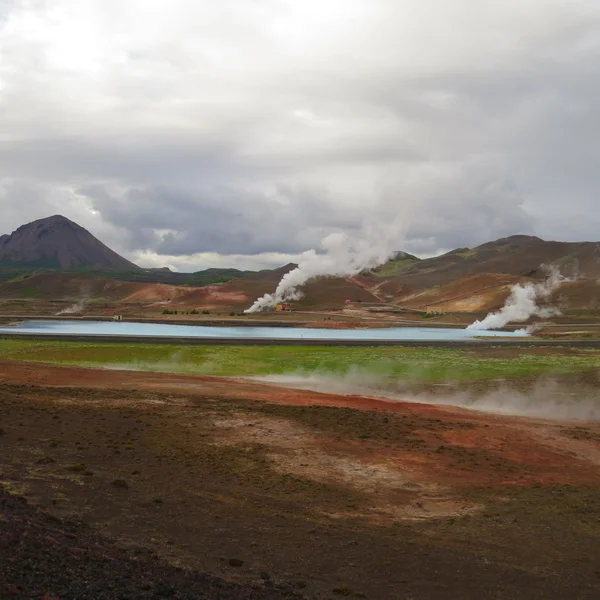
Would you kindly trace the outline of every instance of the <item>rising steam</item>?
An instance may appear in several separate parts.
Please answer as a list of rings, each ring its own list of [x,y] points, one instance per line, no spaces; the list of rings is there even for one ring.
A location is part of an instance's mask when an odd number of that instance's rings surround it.
[[[75,302],[69,306],[57,312],[55,316],[63,315],[76,314],[83,313],[85,309],[87,302],[91,299],[93,295],[91,286],[87,284],[82,284],[80,287],[80,299]]]
[[[298,288],[314,278],[326,276],[349,276],[356,275],[365,270],[372,269],[382,264],[389,259],[402,240],[398,227],[385,227],[380,226],[364,226],[359,238],[353,239],[343,233],[331,233],[320,242],[324,253],[318,253],[313,249],[307,251],[302,254],[298,266],[283,277],[273,294],[266,294],[260,298],[245,312],[252,313],[273,307],[280,302],[298,300],[304,296]]]
[[[85,301],[80,301],[73,304],[68,307],[57,312],[56,315],[75,314],[83,312],[85,308]]]
[[[511,292],[503,307],[499,311],[488,314],[486,318],[481,321],[477,320],[466,328],[470,330],[488,330],[499,329],[511,322],[523,322],[534,316],[545,318],[560,314],[560,310],[552,307],[539,307],[538,302],[549,298],[554,291],[564,282],[569,280],[561,275],[554,266],[548,269],[548,277],[544,282],[533,284],[534,283],[518,284],[512,287]]]

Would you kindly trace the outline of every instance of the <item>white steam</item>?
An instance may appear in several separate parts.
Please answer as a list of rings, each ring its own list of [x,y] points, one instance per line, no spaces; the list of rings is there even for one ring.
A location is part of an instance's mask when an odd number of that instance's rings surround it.
[[[85,301],[79,301],[66,308],[61,310],[56,313],[56,315],[74,314],[83,312],[85,308]]]
[[[80,285],[79,295],[80,293],[80,299],[71,305],[57,312],[55,316],[61,315],[76,314],[84,312],[86,304],[93,296],[92,289],[90,285],[86,283]]]
[[[396,226],[389,227],[379,224],[364,227],[359,236],[354,239],[343,233],[331,233],[320,242],[324,253],[318,253],[313,249],[307,251],[302,254],[297,268],[284,275],[273,294],[266,294],[260,298],[245,312],[252,313],[273,307],[280,302],[298,300],[304,296],[298,288],[314,278],[326,276],[335,276],[339,277],[356,275],[365,270],[372,269],[384,263],[391,256],[403,239],[399,232],[400,228]]]
[[[302,373],[256,377],[249,378],[274,385],[325,393],[357,396],[383,399],[391,401],[406,402],[458,407],[490,413],[562,420],[600,421],[600,398],[594,396],[576,395],[564,390],[552,378],[540,379],[529,393],[513,389],[506,385],[500,385],[495,389],[481,393],[466,391],[457,391],[454,387],[440,386],[440,392],[419,392],[414,390],[414,382],[410,378],[405,381],[371,373],[365,370],[357,368],[349,370],[345,375],[317,373],[308,374]]]
[[[534,316],[546,318],[560,314],[560,310],[552,307],[540,307],[538,302],[549,298],[556,289],[564,282],[569,280],[561,275],[557,268],[548,268],[549,274],[546,280],[540,283],[535,283],[518,284],[512,287],[510,295],[502,308],[498,311],[488,314],[485,319],[476,321],[467,327],[468,330],[488,330],[499,329],[511,322],[523,322]]]

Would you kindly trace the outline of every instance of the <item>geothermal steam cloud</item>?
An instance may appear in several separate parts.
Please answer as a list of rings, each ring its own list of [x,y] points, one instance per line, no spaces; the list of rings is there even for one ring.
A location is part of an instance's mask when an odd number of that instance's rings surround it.
[[[546,299],[564,282],[569,280],[562,276],[556,268],[548,268],[549,275],[545,281],[537,284],[529,283],[512,286],[511,293],[503,306],[499,311],[488,314],[486,318],[481,321],[477,320],[466,328],[469,330],[488,330],[502,328],[510,322],[523,322],[534,316],[545,318],[561,313],[557,308],[538,306],[538,301]]]
[[[304,296],[298,288],[316,277],[329,276],[353,276],[365,270],[374,268],[383,264],[392,254],[400,241],[397,227],[386,228],[370,226],[365,227],[358,239],[352,239],[344,233],[331,233],[320,242],[324,253],[318,253],[313,249],[307,251],[302,254],[297,268],[284,275],[273,294],[265,294],[244,312],[253,313],[275,306],[279,302],[298,300]]]

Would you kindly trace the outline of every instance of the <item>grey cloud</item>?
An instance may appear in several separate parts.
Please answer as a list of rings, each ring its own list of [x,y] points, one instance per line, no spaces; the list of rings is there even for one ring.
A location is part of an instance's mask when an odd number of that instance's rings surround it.
[[[12,225],[61,211],[130,253],[145,249],[177,257],[200,252],[251,255],[264,252],[295,253],[317,245],[322,236],[337,229],[356,233],[367,216],[384,222],[399,215],[407,225],[406,247],[428,253],[520,232],[569,239],[597,237],[594,216],[599,188],[600,86],[600,7],[591,0],[569,3],[557,1],[405,2],[386,0],[344,3],[329,18],[317,0],[294,4],[268,0],[244,4],[235,20],[227,11],[239,3],[182,2],[180,11],[163,19],[147,8],[149,26],[133,27],[137,3],[91,2],[89,23],[83,13],[55,32],[44,2],[4,2],[0,22],[0,149],[0,202],[5,223]],[[25,27],[39,18],[38,29]],[[69,9],[69,0],[56,0]]]
[[[78,191],[90,200],[106,221],[131,231],[130,249],[143,248],[165,255],[185,255],[203,252],[250,255],[271,252],[295,254],[311,247],[318,247],[323,236],[333,231],[357,232],[366,218],[374,218],[384,223],[398,220],[406,223],[407,239],[398,234],[398,246],[429,254],[441,248],[476,245],[496,238],[519,233],[534,233],[533,220],[523,207],[523,199],[515,185],[508,180],[494,180],[488,169],[481,167],[465,167],[462,171],[430,176],[435,182],[422,186],[419,179],[412,186],[401,179],[388,183],[376,201],[354,210],[333,210],[327,191],[281,185],[276,193],[268,195],[235,188],[206,189],[193,191],[163,186],[140,189],[132,189],[117,197],[101,186],[91,186]]]
[[[125,136],[108,135],[103,139],[41,139],[17,141],[0,143],[0,165],[14,177],[46,181],[75,182],[88,179],[138,182],[150,180],[155,182],[180,180],[205,181],[218,177],[236,169],[235,158],[229,153],[226,142],[219,142],[184,140],[171,140],[165,137],[139,135],[133,141]]]
[[[535,234],[534,219],[525,210],[523,197],[515,183],[507,178],[496,178],[494,166],[476,163],[457,170],[431,172],[410,182],[400,179],[389,182],[382,192],[384,206],[397,206],[399,211],[406,215],[407,231],[406,249],[418,253],[432,254],[441,249],[450,249],[458,247],[472,247],[491,240],[519,233],[526,234]]]
[[[361,220],[358,214],[353,222],[349,213],[339,215],[323,202],[323,196],[302,188],[279,187],[276,194],[269,196],[241,189],[219,188],[197,190],[193,191],[165,186],[131,189],[117,197],[101,186],[88,186],[78,191],[88,198],[106,221],[132,232],[131,249],[142,248],[168,255],[183,255],[204,252],[213,252],[229,254],[254,254],[270,252],[297,253],[317,244],[324,235],[334,229],[356,227]]]

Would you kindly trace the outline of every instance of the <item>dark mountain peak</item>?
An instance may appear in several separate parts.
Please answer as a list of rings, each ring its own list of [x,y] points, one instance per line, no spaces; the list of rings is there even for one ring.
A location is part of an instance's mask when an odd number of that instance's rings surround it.
[[[35,220],[29,223],[24,224],[18,227],[16,231],[23,229],[34,228],[38,228],[48,226],[73,225],[78,225],[62,215],[57,214],[51,216]]]
[[[0,265],[15,267],[50,268],[55,269],[88,269],[124,271],[139,270],[137,266],[119,255],[106,246],[80,225],[61,215],[53,215],[21,226],[10,235],[0,238]]]
[[[61,215],[54,215],[50,217],[39,219],[30,223],[23,225],[16,230],[13,235],[20,233],[26,233],[33,231],[38,235],[44,235],[54,232],[58,232],[67,230],[76,231],[76,230],[87,231],[74,222]]]
[[[40,219],[33,222],[33,224],[45,223],[48,224],[67,224],[79,226],[76,223],[64,216],[59,214],[56,214],[51,216]]]

